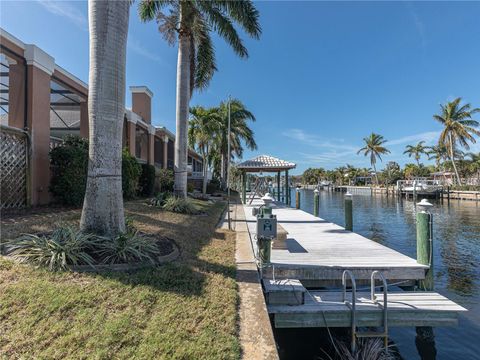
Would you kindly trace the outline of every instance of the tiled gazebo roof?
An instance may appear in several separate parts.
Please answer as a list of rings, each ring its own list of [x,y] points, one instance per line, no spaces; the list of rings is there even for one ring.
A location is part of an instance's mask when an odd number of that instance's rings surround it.
[[[248,172],[274,172],[292,169],[296,167],[295,163],[290,162],[266,155],[261,155],[254,158],[247,160],[236,165],[238,169],[247,171]]]

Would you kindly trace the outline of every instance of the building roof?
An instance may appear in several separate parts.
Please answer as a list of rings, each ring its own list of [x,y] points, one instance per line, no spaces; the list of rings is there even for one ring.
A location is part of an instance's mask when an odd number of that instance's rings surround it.
[[[268,172],[274,172],[292,169],[296,168],[296,164],[267,155],[261,155],[254,158],[247,160],[236,165],[237,168],[249,172],[261,172],[263,171]]]

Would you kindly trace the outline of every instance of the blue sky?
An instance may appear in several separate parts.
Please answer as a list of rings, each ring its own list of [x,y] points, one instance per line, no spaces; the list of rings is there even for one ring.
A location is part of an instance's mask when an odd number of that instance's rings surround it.
[[[244,158],[264,153],[297,162],[297,174],[309,166],[330,168],[348,164],[369,167],[368,159],[355,154],[362,145],[362,139],[374,130],[389,140],[387,144],[392,153],[384,158],[384,162],[392,160],[402,164],[413,161],[402,154],[405,146],[425,139],[429,144],[435,142],[441,127],[431,118],[441,104],[458,96],[480,108],[480,2],[263,2],[256,3],[261,15],[263,34],[259,41],[244,39],[251,55],[247,61],[238,59],[221,39],[215,38],[219,71],[206,91],[194,95],[191,105],[216,105],[230,94],[242,100],[257,117],[257,122],[252,125],[260,148],[254,152],[246,152]],[[83,80],[88,81],[88,26],[87,3],[82,1],[1,1],[0,25],[25,43],[34,43],[55,57],[57,63]],[[168,46],[158,33],[155,23],[144,24],[139,21],[134,3],[130,19],[127,66],[127,85],[147,85],[153,92],[153,122],[175,131],[175,102],[176,48]],[[472,150],[480,151],[478,142]],[[127,92],[127,107],[131,98]]]

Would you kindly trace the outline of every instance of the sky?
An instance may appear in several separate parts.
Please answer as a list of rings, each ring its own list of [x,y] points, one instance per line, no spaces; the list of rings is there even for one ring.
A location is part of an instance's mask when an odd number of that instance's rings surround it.
[[[247,60],[239,59],[221,38],[214,37],[218,69],[209,88],[192,96],[191,105],[215,106],[230,95],[241,100],[257,119],[252,125],[259,149],[245,152],[244,160],[264,153],[297,163],[296,175],[309,167],[333,168],[349,164],[359,167],[370,167],[368,158],[355,154],[362,146],[362,139],[374,131],[384,136],[391,153],[383,157],[383,164],[394,160],[402,165],[415,160],[402,154],[406,145],[425,140],[427,144],[436,143],[441,127],[431,117],[439,111],[439,104],[461,97],[476,107],[480,107],[480,2],[315,2],[264,1],[255,3],[260,13],[262,32],[261,40],[253,40],[241,33],[250,55]],[[34,43],[55,58],[56,63],[88,83],[88,14],[86,1],[0,1],[0,26],[25,43]],[[175,131],[175,101],[177,48],[169,46],[159,34],[155,22],[144,24],[138,18],[136,1],[131,9],[127,51],[127,85],[146,85],[153,91],[152,122]],[[471,149],[480,152],[480,139]],[[130,95],[127,90],[126,105],[130,106]]]

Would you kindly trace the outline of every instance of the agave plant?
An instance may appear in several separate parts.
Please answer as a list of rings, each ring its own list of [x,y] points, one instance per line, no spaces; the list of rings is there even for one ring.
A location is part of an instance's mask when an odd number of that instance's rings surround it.
[[[157,258],[160,253],[157,244],[151,239],[141,235],[137,232],[128,232],[119,235],[112,239],[108,238],[103,238],[98,247],[98,255],[105,264],[115,264],[148,261],[155,264]]]
[[[165,210],[177,213],[188,214],[197,214],[198,210],[197,209],[191,200],[192,199],[173,196],[168,198],[163,206]]]
[[[38,235],[32,234],[24,234],[20,238],[7,241],[6,246],[7,254],[16,260],[22,262],[30,263],[39,266],[43,266],[47,267],[51,270],[66,270],[71,265],[87,265],[94,266],[94,260],[90,254],[92,250],[98,246],[99,242],[98,237],[77,230],[70,226],[61,226],[51,233]]]
[[[167,199],[171,196],[171,194],[162,192],[163,193],[158,193],[154,198],[150,199],[150,205],[156,207],[163,207],[164,203],[165,204]]]

